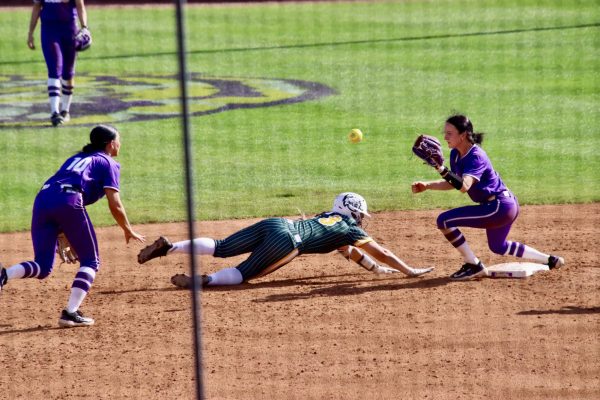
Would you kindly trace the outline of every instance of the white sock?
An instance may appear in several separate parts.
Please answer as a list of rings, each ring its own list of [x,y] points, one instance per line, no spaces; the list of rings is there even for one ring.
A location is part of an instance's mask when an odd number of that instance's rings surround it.
[[[215,273],[210,275],[211,280],[208,284],[209,286],[226,285],[237,285],[242,283],[243,279],[242,275],[238,269],[234,268],[225,268]]]
[[[193,240],[193,245],[195,254],[202,255],[213,255],[215,250],[215,241],[210,238],[197,238]],[[189,253],[191,250],[191,240],[183,241],[172,243],[173,247],[168,251],[175,253]]]
[[[84,283],[88,290],[84,290],[78,287],[72,287],[70,295],[66,309],[68,312],[72,313],[78,310],[92,285],[95,278],[96,272],[93,268],[81,266],[78,271],[78,276],[77,274],[73,282],[79,281]]]
[[[6,269],[7,276],[8,280],[15,279],[20,279],[24,277],[25,275],[25,269],[23,265],[21,264],[16,264]]]
[[[463,244],[455,248],[461,253],[465,262],[468,263],[477,265],[480,261],[474,254],[470,248],[470,247],[466,241]]]
[[[50,109],[51,113],[58,113],[59,111],[60,100],[61,92],[61,83],[60,79],[48,78],[47,84],[47,88],[49,97]]]
[[[86,296],[87,292],[79,288],[71,288],[71,291],[68,303],[66,309],[69,313],[73,313],[78,310]]]
[[[73,95],[72,95],[74,87],[74,86],[69,85],[68,81],[63,80],[61,81],[62,85],[61,98],[60,102],[61,104],[61,108],[60,106],[61,111],[65,111],[69,112],[72,99]]]
[[[550,255],[542,253],[535,249],[526,245],[522,245],[524,246],[524,251],[522,257],[528,259],[540,262],[541,263],[545,264],[548,262],[549,256]]]

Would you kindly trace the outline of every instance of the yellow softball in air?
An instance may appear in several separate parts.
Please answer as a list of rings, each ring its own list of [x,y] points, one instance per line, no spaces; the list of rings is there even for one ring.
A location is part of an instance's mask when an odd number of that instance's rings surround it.
[[[354,128],[356,129],[352,129],[348,135],[348,140],[353,143],[358,143],[362,141],[363,139],[363,135],[362,130]]]

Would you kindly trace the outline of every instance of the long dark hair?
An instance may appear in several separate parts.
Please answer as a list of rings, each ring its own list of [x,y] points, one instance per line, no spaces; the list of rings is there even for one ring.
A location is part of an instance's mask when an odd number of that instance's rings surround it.
[[[448,118],[445,122],[454,126],[461,134],[466,132],[468,141],[473,144],[482,144],[483,140],[484,133],[474,132],[472,123],[466,115],[457,114]]]
[[[82,152],[86,153],[90,153],[98,151],[103,151],[106,147],[111,141],[116,139],[119,132],[114,127],[107,125],[98,125],[91,130],[90,135],[90,143],[86,144],[82,149]]]

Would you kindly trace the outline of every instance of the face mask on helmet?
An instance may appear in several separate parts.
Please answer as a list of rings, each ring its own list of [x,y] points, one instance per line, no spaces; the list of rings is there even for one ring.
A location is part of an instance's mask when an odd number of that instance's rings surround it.
[[[363,216],[371,217],[368,213],[366,200],[361,196],[355,193],[350,192],[346,192],[340,194],[335,198],[332,211],[353,218],[360,226]]]

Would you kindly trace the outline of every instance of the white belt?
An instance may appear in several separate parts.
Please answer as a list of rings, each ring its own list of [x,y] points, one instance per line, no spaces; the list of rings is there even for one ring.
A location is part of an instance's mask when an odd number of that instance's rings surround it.
[[[510,192],[507,190],[506,190],[494,195],[493,195],[488,198],[487,197],[487,202],[490,202],[495,200],[499,197],[510,197]]]

